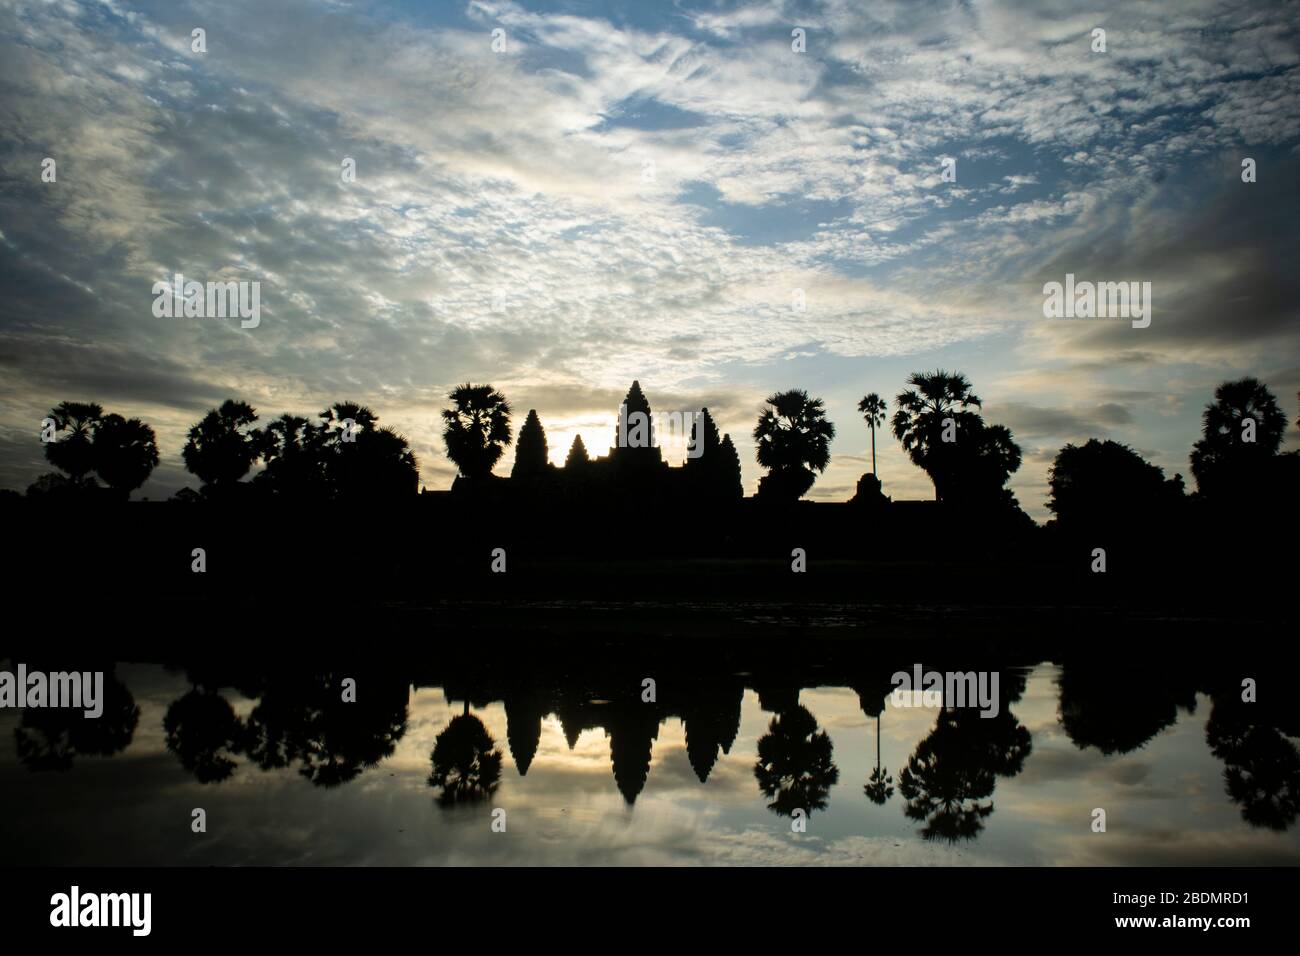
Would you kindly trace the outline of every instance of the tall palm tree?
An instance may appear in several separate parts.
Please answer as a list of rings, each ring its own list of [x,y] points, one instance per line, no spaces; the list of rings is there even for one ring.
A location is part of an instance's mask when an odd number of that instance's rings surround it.
[[[877,756],[876,767],[869,776],[869,782],[864,785],[864,794],[877,805],[882,805],[894,794],[893,779],[887,769],[881,767],[881,758],[880,733],[882,713],[876,713],[876,752]]]
[[[467,478],[486,478],[512,440],[510,421],[511,408],[505,397],[490,385],[473,385],[468,383],[455,388],[448,396],[454,407],[441,410],[441,416],[445,424],[443,435],[448,457],[456,464],[461,474]]]
[[[45,443],[45,456],[52,465],[68,473],[74,483],[80,484],[94,468],[94,455],[92,447],[93,429],[103,415],[103,408],[96,403],[62,402],[49,413],[54,422],[56,431],[67,431],[69,435],[56,441]]]
[[[871,432],[872,450],[872,473],[876,475],[876,458],[875,435],[877,427],[884,424],[888,404],[878,394],[873,392],[865,396],[858,404],[858,411],[862,413]]]
[[[956,448],[949,449],[942,439],[945,419],[954,419],[959,435],[973,432],[984,424],[981,416],[971,409],[981,408],[982,402],[973,392],[971,384],[963,374],[940,369],[929,373],[912,373],[908,380],[909,388],[898,394],[891,428],[913,463],[927,472],[936,486],[936,498],[942,499],[948,491]]]
[[[816,473],[824,472],[830,461],[829,444],[835,433],[834,425],[826,419],[823,400],[810,398],[804,390],[791,390],[770,396],[753,432],[758,463],[770,471],[759,483],[759,496],[797,500],[813,485]]]

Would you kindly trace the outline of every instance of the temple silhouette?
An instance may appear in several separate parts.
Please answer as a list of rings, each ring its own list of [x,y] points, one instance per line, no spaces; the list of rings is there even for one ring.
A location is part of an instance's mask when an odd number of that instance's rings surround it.
[[[630,501],[649,506],[691,502],[696,504],[733,502],[743,498],[741,463],[730,434],[720,434],[707,406],[696,412],[674,412],[667,420],[681,425],[683,440],[689,444],[688,458],[678,467],[665,461],[658,430],[662,428],[639,382],[634,379],[618,412],[618,421],[606,453],[592,459],[580,434],[574,438],[561,467],[549,462],[549,445],[537,409],[529,409],[515,445],[515,461],[508,479],[495,476],[458,476],[449,493],[506,496],[517,498],[570,498],[592,505],[603,502]],[[424,490],[423,494],[436,496],[440,492]]]

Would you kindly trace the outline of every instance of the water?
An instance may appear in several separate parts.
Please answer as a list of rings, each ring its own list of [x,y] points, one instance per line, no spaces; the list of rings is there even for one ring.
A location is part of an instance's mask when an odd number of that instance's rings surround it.
[[[1300,766],[1294,739],[1233,694],[1170,680],[1125,681],[1042,663],[1001,670],[1005,700],[998,718],[983,720],[976,711],[893,706],[878,673],[863,697],[849,686],[785,686],[745,674],[660,682],[657,704],[641,703],[639,683],[620,699],[602,693],[587,676],[563,678],[544,688],[517,682],[504,690],[463,676],[427,686],[418,676],[359,677],[357,704],[340,704],[340,678],[241,678],[243,692],[219,678],[146,664],[117,664],[116,691],[95,740],[61,712],[0,712],[0,840],[4,862],[64,864],[325,864],[440,865],[483,864],[1103,864],[1251,865],[1300,863],[1300,836],[1294,825]],[[458,729],[444,738],[443,764],[458,738],[480,760],[461,789],[454,769],[431,787],[431,752],[453,720]],[[766,794],[754,769],[760,750],[802,776],[773,781]],[[883,782],[872,799],[863,791],[877,765],[877,732]],[[792,832],[794,808],[810,808],[805,833]],[[207,833],[191,832],[192,809],[206,811]],[[1094,808],[1106,811],[1106,833],[1092,832]],[[491,829],[496,809],[504,810],[505,833]]]

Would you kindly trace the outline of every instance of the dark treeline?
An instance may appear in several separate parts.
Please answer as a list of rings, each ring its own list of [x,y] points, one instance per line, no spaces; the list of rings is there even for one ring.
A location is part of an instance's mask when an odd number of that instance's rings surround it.
[[[993,812],[997,780],[1016,776],[1033,757],[1033,737],[1015,714],[1029,670],[1042,654],[993,658],[952,641],[946,648],[901,646],[865,653],[763,653],[747,645],[697,646],[651,662],[624,651],[547,664],[544,654],[511,655],[507,661],[463,646],[456,654],[376,669],[302,669],[212,661],[173,666],[189,688],[169,703],[162,719],[167,748],[179,765],[201,783],[218,786],[240,771],[292,769],[313,786],[344,786],[380,766],[407,733],[411,690],[437,686],[458,711],[437,733],[429,755],[431,800],[443,808],[482,802],[504,782],[506,752],[521,778],[537,765],[543,719],[556,717],[571,750],[584,730],[600,729],[609,736],[612,785],[631,806],[647,785],[659,729],[669,719],[683,722],[688,762],[702,785],[729,755],[739,733],[743,694],[753,692],[769,718],[748,770],[774,814],[823,811],[840,776],[832,740],[800,696],[804,689],[847,686],[855,692],[876,741],[877,764],[854,789],[877,805],[895,801],[924,838],[954,841],[976,838]],[[1115,659],[1088,651],[1059,658],[1057,724],[1077,748],[1111,756],[1133,753],[1198,705],[1198,693],[1211,699],[1205,744],[1224,767],[1224,790],[1250,825],[1278,830],[1290,828],[1300,810],[1300,755],[1292,740],[1300,731],[1291,697],[1261,674],[1259,702],[1243,703],[1238,671],[1208,660]],[[881,766],[878,740],[895,671],[908,671],[922,657],[926,667],[944,671],[999,670],[1001,677],[996,717],[948,701],[902,767]],[[18,759],[32,771],[67,771],[83,756],[109,756],[126,750],[139,726],[140,708],[110,664],[103,718],[87,722],[74,710],[27,709],[15,730]],[[505,709],[506,739],[496,740],[476,713],[499,701]],[[655,700],[646,701],[644,675],[655,675]],[[1130,691],[1117,694],[1117,679]]]
[[[446,454],[459,470],[452,493],[537,498],[630,498],[726,502],[743,497],[739,458],[729,435],[720,434],[707,408],[691,413],[690,455],[682,468],[673,468],[662,458],[650,403],[635,381],[620,410],[620,421],[607,455],[592,459],[580,436],[575,439],[561,468],[551,464],[545,431],[536,409],[528,412],[515,444],[509,400],[492,386],[465,384],[454,389],[441,416]],[[191,427],[181,454],[186,469],[200,481],[199,490],[181,489],[175,500],[307,500],[348,499],[392,502],[418,493],[418,465],[405,437],[380,424],[373,410],[352,402],[335,403],[313,419],[287,413],[259,428],[257,411],[244,402],[229,399]],[[1021,450],[1007,426],[987,423],[979,411],[983,404],[964,375],[940,371],[913,374],[897,397],[889,427],[911,460],[934,484],[935,500],[968,509],[1018,511],[1019,503],[1006,484],[1021,465]],[[1294,485],[1300,452],[1279,453],[1289,422],[1272,393],[1256,379],[1222,383],[1203,415],[1203,435],[1190,450],[1197,497],[1228,502],[1244,495],[1256,500]],[[63,402],[51,411],[42,436],[46,459],[60,471],[43,475],[26,490],[29,497],[84,495],[100,491],[108,498],[125,498],[144,484],[160,460],[154,432],[146,423],[106,412],[96,403]],[[1181,474],[1169,478],[1125,444],[1092,439],[1060,449],[1051,468],[1049,508],[1059,522],[1093,526],[1098,520],[1128,524],[1148,522],[1176,508],[1187,495]],[[756,496],[766,501],[793,502],[803,497],[828,466],[835,427],[826,417],[823,402],[799,389],[770,395],[753,430],[757,463],[765,469]],[[871,505],[885,500],[875,469],[876,430],[888,420],[888,402],[872,392],[858,404],[871,435],[872,471],[864,475],[853,501]],[[494,469],[513,442],[517,448],[510,478],[495,476]]]
[[[263,425],[252,407],[233,399],[210,411],[190,429],[181,457],[200,483],[171,500],[110,508],[144,483],[159,458],[152,429],[91,404],[61,403],[46,422],[45,457],[58,469],[5,501],[15,546],[5,550],[6,571],[22,582],[91,566],[105,583],[97,598],[117,601],[121,584],[146,582],[158,595],[278,602],[278,588],[317,594],[313,605],[368,598],[527,600],[581,596],[665,600],[841,600],[907,603],[1219,605],[1239,613],[1276,614],[1292,577],[1300,454],[1280,451],[1289,422],[1272,393],[1255,379],[1225,382],[1204,409],[1202,436],[1190,451],[1193,491],[1121,443],[1093,439],[1061,448],[1049,471],[1051,521],[1042,528],[1029,519],[1006,484],[1021,465],[1021,451],[1008,427],[984,421],[981,401],[964,375],[940,371],[913,374],[891,404],[872,392],[858,405],[873,448],[872,466],[848,503],[801,501],[828,464],[834,428],[820,400],[798,389],[775,394],[766,401],[752,433],[764,473],[754,496],[744,497],[737,449],[704,409],[690,417],[691,456],[674,467],[663,458],[650,403],[637,382],[628,392],[607,454],[593,457],[578,437],[559,466],[553,465],[541,417],[530,409],[516,438],[507,397],[489,385],[459,385],[442,411],[443,442],[459,473],[450,491],[419,493],[417,463],[406,441],[363,405],[338,402],[311,418],[286,414]],[[931,501],[894,501],[874,474],[877,431],[887,428],[936,489]],[[509,477],[493,473],[512,442],[516,457]],[[1238,587],[1225,585],[1228,567],[1250,568]],[[610,574],[634,561],[641,572]]]

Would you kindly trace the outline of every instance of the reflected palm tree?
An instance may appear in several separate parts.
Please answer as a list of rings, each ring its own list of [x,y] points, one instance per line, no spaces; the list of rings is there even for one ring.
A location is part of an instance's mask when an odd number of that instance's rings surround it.
[[[870,774],[867,782],[864,786],[864,793],[874,804],[883,805],[894,794],[893,779],[887,769],[881,767],[881,721],[885,707],[884,701],[893,686],[886,672],[882,671],[859,680],[852,686],[859,698],[860,707],[867,716],[874,717],[876,726],[876,767]]]
[[[974,709],[950,710],[941,710],[934,729],[919,745],[899,777],[899,793],[907,802],[905,813],[909,819],[926,822],[920,832],[925,840],[939,839],[951,843],[972,839],[982,831],[985,819],[993,812],[992,798],[998,776],[1012,776],[1019,773],[1031,748],[1031,736],[1010,711],[1003,708],[995,718],[982,717]]]
[[[882,806],[894,793],[893,778],[888,773],[887,768],[882,768],[880,758],[880,727],[882,714],[876,714],[876,766],[869,776],[868,783],[864,785],[864,793],[872,802]]]
[[[491,796],[499,785],[503,755],[496,747],[495,742],[480,719],[469,713],[469,704],[466,700],[463,713],[457,716],[438,734],[431,755],[432,768],[427,784],[439,791],[438,804],[443,807],[479,802]]]
[[[839,771],[832,760],[833,748],[829,735],[821,731],[814,716],[804,707],[796,706],[782,712],[771,721],[767,733],[758,742],[758,758],[754,770],[761,792],[773,801],[767,807],[779,815],[790,816],[799,808],[809,814],[826,808],[830,788],[838,781]]]

